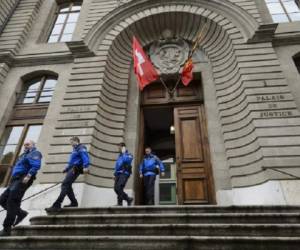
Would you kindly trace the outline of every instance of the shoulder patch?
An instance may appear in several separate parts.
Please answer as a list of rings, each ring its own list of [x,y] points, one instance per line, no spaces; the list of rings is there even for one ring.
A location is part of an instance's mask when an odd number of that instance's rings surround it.
[[[35,160],[40,160],[42,158],[42,154],[38,151],[35,151],[30,154],[30,158],[34,159]]]
[[[154,154],[154,158],[156,161],[160,161],[160,159],[155,155]]]
[[[32,157],[34,160],[39,160],[41,158],[37,155]]]
[[[80,150],[78,151],[85,152],[87,151],[87,148],[84,146],[78,149]]]

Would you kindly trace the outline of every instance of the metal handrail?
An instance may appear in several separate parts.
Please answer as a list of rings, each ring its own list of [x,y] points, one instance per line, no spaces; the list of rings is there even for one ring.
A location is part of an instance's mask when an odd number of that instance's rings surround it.
[[[30,199],[49,190],[55,187],[56,186],[60,185],[62,183],[57,183],[53,185],[40,191],[36,193],[31,195],[32,196],[27,197],[24,199],[21,200],[24,201],[25,201]],[[1,210],[0,211],[1,214],[3,212],[7,210],[3,209]]]

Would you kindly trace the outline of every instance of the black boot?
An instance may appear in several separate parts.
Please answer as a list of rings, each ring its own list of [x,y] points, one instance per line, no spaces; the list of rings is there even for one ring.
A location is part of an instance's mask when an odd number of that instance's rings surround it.
[[[28,214],[28,212],[23,210],[22,209],[19,215],[18,215],[16,219],[14,224],[12,225],[14,226],[18,225],[22,220],[23,222],[23,220]]]
[[[69,205],[65,205],[64,208],[74,207],[78,207],[78,203],[70,203]]]
[[[47,213],[51,213],[60,212],[61,210],[61,208],[60,207],[52,206],[50,207],[45,209]]]
[[[117,205],[114,206],[123,206],[123,201],[121,200],[122,201],[118,200]]]
[[[11,227],[4,227],[4,228],[0,233],[0,237],[7,237],[11,235]]]
[[[132,197],[128,197],[127,203],[129,207],[130,206],[131,206],[134,199]]]

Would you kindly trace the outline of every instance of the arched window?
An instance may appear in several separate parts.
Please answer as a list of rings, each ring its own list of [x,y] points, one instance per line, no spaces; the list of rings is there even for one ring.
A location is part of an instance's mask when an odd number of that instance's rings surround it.
[[[40,77],[33,79],[25,85],[23,90],[20,94],[18,100],[18,104],[32,104],[50,102],[52,98],[55,86],[57,82],[56,78],[55,77],[47,76],[42,76],[44,77]]]
[[[0,186],[6,186],[10,178],[12,167],[15,163],[18,157],[23,151],[23,144],[26,139],[31,139],[35,141],[38,141],[44,119],[56,85],[57,81],[56,77],[52,76],[40,76],[25,82],[21,91],[17,96],[17,100],[12,114],[0,140]]]
[[[300,53],[299,53],[293,57],[293,59],[299,73],[300,75]]]
[[[276,23],[299,21],[300,21],[300,1],[298,0],[265,0],[266,3],[273,20]]]
[[[48,40],[48,43],[64,42],[71,41],[80,14],[81,6],[81,2],[71,2],[69,3],[60,5],[56,13],[56,16],[54,24],[52,27]]]

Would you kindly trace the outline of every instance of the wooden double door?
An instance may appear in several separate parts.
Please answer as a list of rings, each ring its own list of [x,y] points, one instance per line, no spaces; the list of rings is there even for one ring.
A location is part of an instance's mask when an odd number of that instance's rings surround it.
[[[168,101],[168,95],[160,85],[149,86],[143,94],[142,105],[142,109],[150,106],[155,108],[162,105],[169,106],[173,117],[173,124],[175,128],[175,152],[177,179],[177,204],[215,204],[215,198],[213,176],[210,158],[210,154],[207,130],[206,122],[206,118],[201,89],[197,83],[193,83],[188,87],[180,86],[170,101]]]

